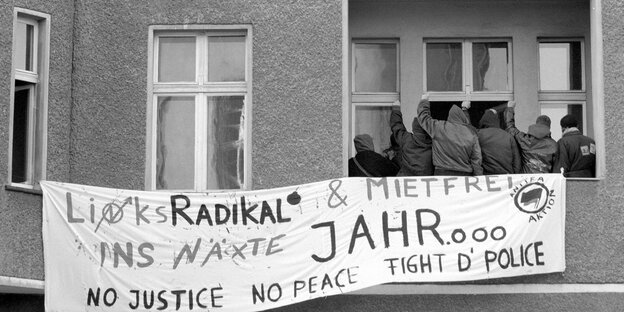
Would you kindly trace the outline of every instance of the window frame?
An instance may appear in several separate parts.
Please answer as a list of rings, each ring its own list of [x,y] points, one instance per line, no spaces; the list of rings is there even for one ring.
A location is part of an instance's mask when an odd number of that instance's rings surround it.
[[[50,31],[51,15],[19,7],[15,7],[13,13],[13,23],[12,38],[16,38],[18,34],[18,23],[23,23],[34,26],[33,31],[33,71],[17,69],[16,40],[12,42],[12,55],[9,120],[8,163],[7,186],[17,189],[34,190],[40,190],[39,181],[46,179],[47,163],[47,132],[50,46]],[[13,157],[15,101],[15,92],[25,89],[30,89],[28,113],[28,128],[26,174],[26,181],[20,182],[13,182]],[[16,86],[17,80],[27,83],[22,86]]]
[[[582,105],[582,112],[583,116],[582,117],[583,129],[579,129],[585,134],[588,127],[587,114],[587,104],[585,100],[546,100],[544,101],[538,101],[540,111],[540,115],[542,115],[542,108],[546,105]],[[554,127],[560,127],[559,120],[551,120],[551,129]]]
[[[401,75],[401,64],[400,57],[401,53],[400,48],[401,46],[399,38],[351,38],[351,51],[350,56],[351,64],[355,64],[355,59],[356,45],[361,44],[394,44],[396,48],[396,92],[355,92],[355,65],[351,66],[350,75],[351,95],[350,116],[352,116],[350,124],[351,136],[349,141],[351,146],[349,150],[351,155],[355,155],[355,148],[353,144],[353,140],[355,136],[356,124],[356,112],[358,107],[378,107],[391,108],[393,102],[400,99],[401,81],[400,79]],[[381,146],[375,145],[376,149],[383,150]]]
[[[146,190],[157,191],[220,191],[247,190],[251,189],[251,155],[252,137],[251,133],[252,117],[252,46],[253,40],[252,27],[248,25],[153,25],[149,27],[148,50],[148,90],[146,135],[146,163],[145,186]],[[157,100],[159,96],[195,96],[195,147],[194,160],[195,172],[193,189],[156,189],[157,141]],[[205,156],[205,142],[198,141],[207,135],[206,124],[202,121],[205,117],[206,105],[210,96],[243,96],[244,107],[243,116],[244,153],[243,184],[241,189],[207,189],[206,184],[207,167]],[[159,38],[172,35],[179,36],[193,36],[197,37],[196,46],[196,69],[194,82],[158,82],[158,48]],[[208,82],[207,57],[208,38],[219,36],[240,36],[245,38],[245,81]]]
[[[577,100],[579,101],[584,100],[585,102],[587,89],[586,82],[586,71],[585,69],[586,63],[585,59],[586,55],[584,38],[580,37],[537,37],[537,54],[538,76],[537,84],[538,96],[540,101],[545,101],[558,100],[564,98],[573,101]],[[581,90],[541,90],[541,68],[539,68],[541,63],[540,54],[540,43],[570,43],[573,42],[580,42],[581,60],[581,80],[582,86]]]
[[[428,37],[423,39],[422,53],[423,57],[422,62],[423,67],[422,74],[422,87],[425,92],[429,93],[431,101],[461,101],[465,100],[476,101],[508,101],[513,100],[514,89],[513,78],[513,42],[511,37],[492,37],[440,38]],[[427,43],[460,43],[462,47],[462,77],[463,91],[428,91],[427,86]],[[502,42],[507,43],[507,56],[508,60],[507,69],[507,83],[510,90],[502,91],[474,91],[473,74],[472,47],[473,43],[497,43]]]

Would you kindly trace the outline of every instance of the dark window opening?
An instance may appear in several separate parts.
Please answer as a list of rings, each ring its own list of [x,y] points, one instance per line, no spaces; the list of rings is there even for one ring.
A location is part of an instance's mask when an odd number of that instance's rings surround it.
[[[505,129],[504,111],[507,106],[507,101],[471,101],[471,107],[468,111],[471,123],[474,127],[479,128],[479,122],[486,110],[491,109],[495,109],[498,114],[501,129]],[[430,106],[432,117],[439,120],[447,120],[449,111],[452,105],[456,105],[460,107],[462,102],[458,101],[451,101],[445,102],[439,101],[441,102],[432,102]]]

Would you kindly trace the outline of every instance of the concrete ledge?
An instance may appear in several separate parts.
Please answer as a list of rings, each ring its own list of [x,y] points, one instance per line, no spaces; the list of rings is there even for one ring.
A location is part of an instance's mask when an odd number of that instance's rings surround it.
[[[27,279],[12,277],[0,276],[0,293],[28,294],[44,294],[44,281],[39,280]]]
[[[400,284],[389,284],[379,285],[348,293],[354,295],[455,295],[499,294],[522,294],[545,293],[624,293],[624,284],[503,284],[481,285],[449,285],[427,284]]]

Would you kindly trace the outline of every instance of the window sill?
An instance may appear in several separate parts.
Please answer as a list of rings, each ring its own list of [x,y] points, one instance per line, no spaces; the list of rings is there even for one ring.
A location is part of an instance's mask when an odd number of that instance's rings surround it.
[[[8,184],[6,186],[5,184],[5,189],[9,191],[13,191],[31,194],[38,195],[42,195],[42,190],[40,189],[36,189],[24,185]]]
[[[578,177],[573,177],[569,178],[566,178],[566,181],[600,181],[604,180],[604,177],[585,178]]]

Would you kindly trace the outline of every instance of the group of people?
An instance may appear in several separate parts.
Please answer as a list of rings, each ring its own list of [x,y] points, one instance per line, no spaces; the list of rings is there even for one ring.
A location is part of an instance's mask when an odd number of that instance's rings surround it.
[[[450,108],[447,120],[434,119],[431,114],[429,97],[426,92],[422,97],[417,110],[417,116],[412,123],[412,132],[408,131],[404,124],[399,101],[394,102],[389,122],[391,130],[391,147],[385,151],[383,155],[375,152],[372,137],[366,134],[358,135],[353,139],[357,154],[349,160],[349,176],[372,177],[395,176],[425,176],[438,175],[467,176],[524,173],[561,173],[567,177],[595,177],[596,146],[594,140],[582,134],[578,128],[578,122],[573,115],[565,115],[560,122],[563,136],[557,143],[552,139],[550,130],[551,122],[548,116],[542,115],[537,118],[535,124],[530,125],[526,134],[515,127],[515,101],[510,101],[504,112],[505,130],[501,129],[497,110],[491,109],[486,110],[479,122],[478,129],[471,124],[468,112],[471,106],[470,101],[464,101],[460,107],[454,105]]]

